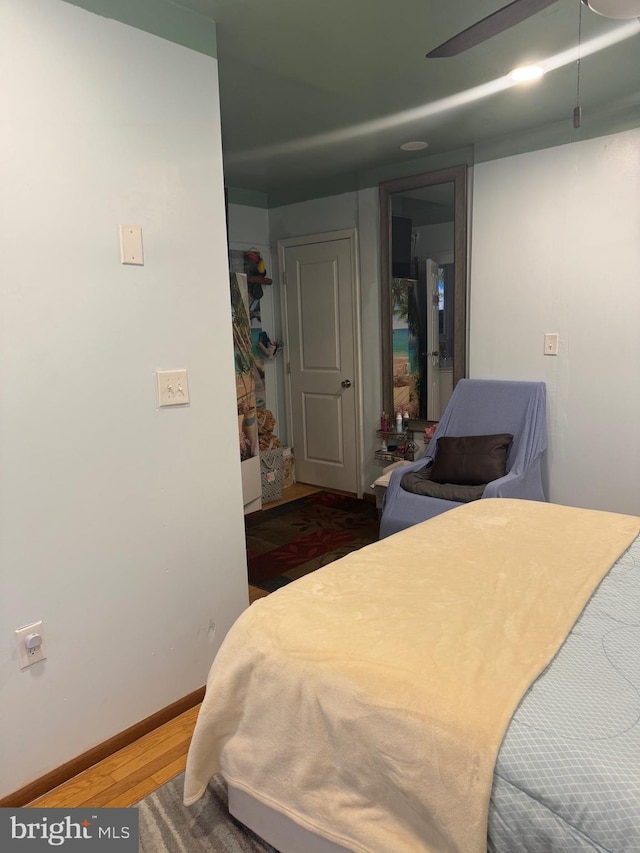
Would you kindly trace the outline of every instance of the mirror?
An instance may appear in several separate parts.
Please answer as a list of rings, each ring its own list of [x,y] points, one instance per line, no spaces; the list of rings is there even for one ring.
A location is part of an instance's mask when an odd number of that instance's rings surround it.
[[[383,409],[393,417],[397,411],[408,412],[412,426],[420,429],[422,422],[439,420],[455,385],[466,373],[467,167],[463,165],[385,182],[379,184],[380,198],[381,292]]]

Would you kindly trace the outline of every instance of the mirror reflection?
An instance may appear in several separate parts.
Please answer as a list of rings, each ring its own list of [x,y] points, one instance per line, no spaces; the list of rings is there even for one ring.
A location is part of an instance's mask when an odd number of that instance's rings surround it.
[[[453,390],[454,338],[453,316],[454,268],[454,183],[449,183],[393,194],[391,201],[391,293],[393,372],[393,408],[408,413],[410,419],[439,420]]]
[[[462,166],[380,184],[382,266],[382,353],[383,399],[386,411],[405,414],[414,422],[439,420],[458,379],[465,375],[466,365],[466,167]]]

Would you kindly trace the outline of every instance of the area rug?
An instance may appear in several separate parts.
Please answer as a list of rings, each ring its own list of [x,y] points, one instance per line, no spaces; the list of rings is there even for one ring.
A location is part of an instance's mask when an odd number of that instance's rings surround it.
[[[213,777],[203,797],[194,805],[186,808],[182,802],[184,774],[183,772],[138,803],[140,832],[139,853],[278,853],[274,849],[229,814],[226,784],[220,775]]]
[[[378,513],[374,503],[339,494],[321,491],[268,510],[251,514],[245,518],[249,583],[265,590],[272,591],[378,539],[379,529]]]

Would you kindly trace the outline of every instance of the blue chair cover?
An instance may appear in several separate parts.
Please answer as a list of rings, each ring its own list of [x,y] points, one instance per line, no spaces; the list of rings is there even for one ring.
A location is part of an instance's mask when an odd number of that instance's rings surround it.
[[[433,436],[424,458],[393,471],[384,499],[379,538],[383,538],[460,505],[459,503],[418,495],[403,489],[400,483],[406,473],[420,469],[432,461],[437,451],[437,438],[444,436],[462,436],[512,433],[514,437],[507,458],[507,472],[505,476],[488,484],[482,497],[506,497],[546,501],[541,476],[541,459],[547,445],[546,418],[546,388],[543,382],[462,379],[457,384]]]

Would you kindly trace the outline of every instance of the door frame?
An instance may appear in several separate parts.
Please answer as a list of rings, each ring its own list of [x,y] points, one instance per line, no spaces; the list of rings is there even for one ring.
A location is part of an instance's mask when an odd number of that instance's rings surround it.
[[[292,403],[289,352],[289,324],[287,312],[286,277],[286,249],[298,246],[340,240],[349,240],[352,280],[352,290],[351,297],[353,322],[352,331],[354,345],[355,413],[356,451],[356,494],[360,499],[363,494],[362,474],[363,468],[363,434],[362,361],[359,260],[357,228],[350,228],[277,240],[279,282],[281,290],[281,311],[283,335],[285,347],[284,383],[288,443],[293,447],[295,456],[295,436],[293,430]]]

